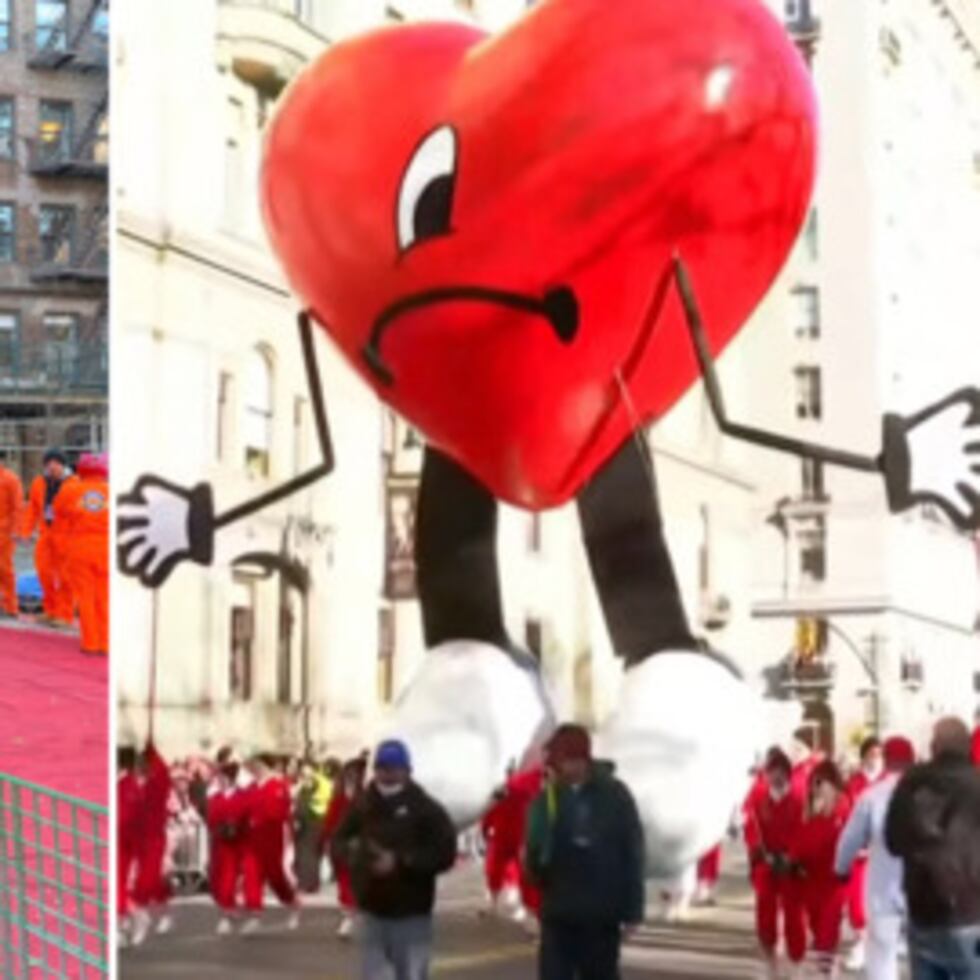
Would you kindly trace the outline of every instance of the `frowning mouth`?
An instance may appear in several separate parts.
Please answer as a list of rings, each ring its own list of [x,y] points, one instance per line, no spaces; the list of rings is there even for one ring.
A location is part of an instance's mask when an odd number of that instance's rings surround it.
[[[395,383],[394,373],[384,360],[381,348],[384,336],[398,318],[412,311],[448,302],[477,302],[507,307],[541,317],[548,322],[561,342],[567,345],[573,341],[579,329],[579,308],[577,298],[571,289],[563,286],[548,290],[542,298],[501,290],[477,286],[459,286],[432,290],[408,296],[396,301],[381,312],[375,322],[368,342],[362,350],[362,358],[373,375],[383,384],[391,388]]]

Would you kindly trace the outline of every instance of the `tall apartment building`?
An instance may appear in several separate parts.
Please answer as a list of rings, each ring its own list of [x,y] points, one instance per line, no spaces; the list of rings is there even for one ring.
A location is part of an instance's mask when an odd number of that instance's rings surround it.
[[[104,447],[106,439],[108,280],[108,0],[0,0],[0,446],[25,476],[38,469],[44,448],[57,444],[75,453]]]

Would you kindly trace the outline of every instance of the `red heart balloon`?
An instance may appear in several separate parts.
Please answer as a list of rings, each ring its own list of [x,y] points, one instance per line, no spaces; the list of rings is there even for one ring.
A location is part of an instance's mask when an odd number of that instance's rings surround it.
[[[779,23],[755,0],[545,0],[504,34],[492,38],[460,25],[412,25],[380,30],[333,47],[289,89],[269,131],[262,178],[263,208],[270,237],[294,288],[375,392],[503,499],[531,509],[557,505],[569,500],[636,427],[664,413],[698,377],[696,363],[675,290],[668,288],[672,257],[680,253],[692,274],[715,354],[735,335],[771,285],[799,232],[811,193],[815,158],[815,103],[807,69]]]

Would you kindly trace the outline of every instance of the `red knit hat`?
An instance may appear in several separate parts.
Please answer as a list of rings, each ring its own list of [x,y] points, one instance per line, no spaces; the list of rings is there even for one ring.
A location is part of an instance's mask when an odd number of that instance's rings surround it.
[[[883,752],[886,768],[893,769],[912,765],[915,761],[915,751],[911,741],[901,736],[892,736],[883,743]]]

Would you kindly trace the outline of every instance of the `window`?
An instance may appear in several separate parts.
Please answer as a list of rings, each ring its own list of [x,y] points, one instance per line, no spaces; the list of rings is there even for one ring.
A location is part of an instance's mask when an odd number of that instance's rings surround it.
[[[0,373],[12,373],[16,365],[19,334],[19,318],[17,312],[0,312]]]
[[[395,623],[393,610],[389,608],[381,608],[379,612],[378,626],[379,630],[378,651],[378,697],[380,702],[386,704],[393,700],[394,688]]]
[[[14,160],[15,154],[14,100],[10,97],[0,97],[0,159]]]
[[[814,207],[809,214],[804,229],[803,237],[806,254],[811,261],[817,261],[819,257],[819,236],[818,213]]]
[[[813,518],[802,524],[798,531],[798,536],[801,580],[805,583],[823,582],[826,578],[827,556],[825,519],[821,516]]]
[[[799,419],[822,419],[822,395],[821,372],[819,367],[811,366],[800,366],[795,369],[796,387],[796,414]]]
[[[231,645],[229,663],[229,683],[230,695],[233,700],[248,701],[252,695],[252,669],[255,634],[255,598],[253,585],[246,580],[236,579],[234,584],[235,596],[231,614]]]
[[[266,477],[270,475],[271,451],[273,420],[273,371],[270,355],[262,349],[256,349],[250,354],[246,377],[244,432],[245,460],[246,468],[251,475]]]
[[[535,554],[540,554],[543,546],[543,537],[542,516],[538,513],[530,513],[528,520],[528,551]]]
[[[71,206],[57,205],[41,205],[39,215],[39,239],[42,262],[63,265],[69,264],[74,254],[75,216],[75,208]]]
[[[279,609],[279,624],[277,678],[277,699],[279,704],[288,705],[293,702],[293,641],[296,618],[289,590],[283,587]]]
[[[0,202],[0,263],[9,263],[15,261],[16,255],[16,221],[14,204],[9,202]]]
[[[541,660],[543,644],[543,626],[541,620],[536,618],[527,618],[525,625],[525,641],[528,651],[539,661]]]
[[[820,461],[804,458],[802,462],[802,496],[805,501],[817,501],[826,499],[824,481],[824,464]]]
[[[78,346],[79,316],[75,314],[57,313],[45,314],[43,322],[45,368],[50,379],[68,380],[78,363]]]
[[[306,464],[307,418],[307,402],[305,398],[297,397],[294,399],[293,414],[293,471],[296,476],[302,472]]]
[[[230,431],[231,415],[233,400],[233,375],[228,372],[220,372],[218,380],[217,424],[216,439],[216,460],[221,461],[225,460]]]
[[[6,51],[10,49],[11,45],[11,12],[12,0],[0,0],[0,51]]]
[[[110,28],[109,13],[107,4],[107,0],[101,0],[98,6],[93,13],[91,23],[91,29],[93,33],[104,40],[108,40],[110,32]]]
[[[73,136],[73,106],[69,102],[42,100],[40,104],[39,137],[40,153],[44,161],[60,161],[70,159]]]
[[[67,30],[68,0],[37,0],[36,9],[36,42],[38,49],[52,51],[65,51],[67,47]]]
[[[818,288],[811,286],[798,286],[792,292],[795,309],[795,332],[797,337],[813,339],[819,338],[821,332],[820,317],[820,298]]]

